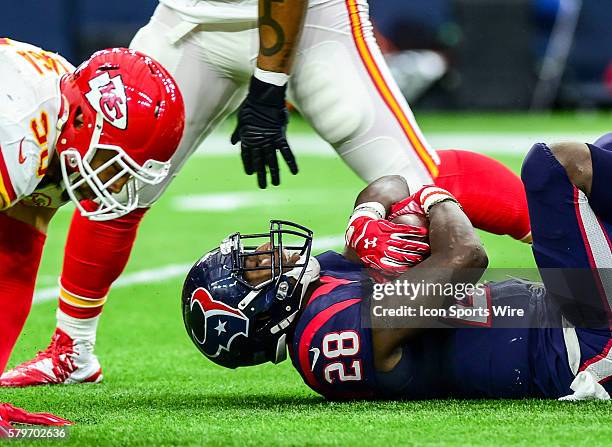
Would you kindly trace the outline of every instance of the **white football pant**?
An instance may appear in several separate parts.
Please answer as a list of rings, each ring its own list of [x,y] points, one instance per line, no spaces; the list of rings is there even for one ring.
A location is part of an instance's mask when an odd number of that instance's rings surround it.
[[[368,183],[384,175],[404,175],[412,191],[430,182],[437,174],[438,157],[425,140],[407,103],[393,80],[373,35],[366,0],[330,0],[325,3],[309,7],[288,90],[288,98],[320,136],[330,144],[359,177]],[[258,30],[251,24],[230,23],[216,24],[196,24],[182,20],[174,11],[163,5],[159,5],[149,23],[137,32],[130,47],[150,55],[164,65],[175,78],[183,94],[186,110],[185,134],[172,161],[171,175],[160,185],[146,187],[141,193],[141,206],[147,207],[157,200],[188,158],[204,140],[226,117],[237,109],[247,94],[249,81],[255,65],[259,47]],[[294,147],[295,154],[299,164],[300,147]]]

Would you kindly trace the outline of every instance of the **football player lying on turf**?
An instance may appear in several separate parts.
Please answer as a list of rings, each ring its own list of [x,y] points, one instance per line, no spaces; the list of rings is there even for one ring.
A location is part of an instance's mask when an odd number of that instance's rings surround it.
[[[138,202],[138,186],[144,184],[152,185],[162,181],[169,172],[169,161],[178,145],[184,125],[184,108],[181,95],[171,76],[157,63],[140,53],[125,49],[111,49],[98,52],[76,70],[61,57],[24,43],[1,38],[0,46],[0,214],[0,372],[3,371],[30,309],[48,224],[58,207],[72,199],[82,215],[90,219],[107,220],[122,216],[132,211]],[[8,426],[10,422],[54,424],[63,424],[68,421],[46,415],[29,415],[4,403],[0,408],[0,426]],[[53,367],[49,364],[47,374],[54,374]],[[79,201],[83,198],[91,199],[85,205]]]
[[[612,169],[612,152],[590,145],[570,143],[550,146],[537,143],[525,158],[521,174],[527,192],[534,242],[533,251],[546,287],[515,279],[485,284],[484,306],[508,304],[521,307],[531,322],[546,318],[550,325],[522,324],[520,329],[500,328],[492,314],[489,328],[432,328],[432,320],[404,317],[403,325],[384,317],[375,321],[371,311],[370,282],[362,267],[383,268],[411,284],[452,285],[477,282],[487,265],[486,253],[466,216],[450,193],[433,186],[425,187],[410,197],[405,183],[400,177],[385,177],[371,184],[360,195],[347,232],[348,246],[354,248],[360,263],[349,248],[344,256],[334,252],[310,257],[311,232],[299,225],[273,221],[270,233],[266,233],[267,244],[251,248],[253,236],[234,234],[200,260],[189,273],[183,289],[183,314],[189,335],[201,352],[213,362],[230,368],[284,360],[287,343],[293,364],[309,387],[328,398],[512,398],[535,397],[580,399],[587,398],[608,399],[612,384],[612,342],[610,326],[612,283],[605,269],[611,267],[612,193],[607,179]],[[414,297],[412,308],[439,309],[449,304],[443,295],[421,293],[432,288],[423,287]],[[387,306],[397,307],[409,301],[406,296],[386,296]],[[410,215],[413,226],[393,225],[386,220]],[[462,305],[477,305],[476,295]],[[301,244],[286,242],[299,237]]]
[[[175,78],[185,98],[186,122],[184,135],[172,162],[171,173],[164,182],[141,189],[139,207],[125,216],[109,222],[92,222],[75,212],[68,234],[58,296],[57,327],[48,348],[0,378],[0,386],[29,386],[49,384],[70,384],[100,380],[100,363],[94,352],[98,323],[112,285],[123,271],[128,261],[140,223],[190,157],[214,129],[238,109],[238,126],[230,139],[240,143],[245,172],[257,176],[259,187],[266,187],[268,172],[273,185],[279,185],[280,177],[276,151],[280,151],[295,175],[298,167],[285,138],[288,116],[285,99],[290,100],[319,135],[332,146],[347,165],[362,179],[368,183],[384,175],[402,175],[414,190],[425,184],[434,183],[454,193],[475,227],[498,234],[508,234],[516,239],[530,241],[530,231],[526,201],[520,180],[500,163],[481,155],[459,150],[434,151],[423,136],[408,104],[402,96],[376,43],[365,0],[161,0],[149,23],[137,32],[130,46],[153,57],[165,66]],[[58,374],[51,375],[44,373],[50,361]],[[204,181],[197,189],[204,192],[208,186]]]

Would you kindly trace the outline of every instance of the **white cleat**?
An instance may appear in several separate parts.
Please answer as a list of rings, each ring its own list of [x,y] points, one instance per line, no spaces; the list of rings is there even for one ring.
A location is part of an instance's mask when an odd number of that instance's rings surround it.
[[[93,353],[93,347],[90,342],[72,339],[61,329],[57,328],[47,349],[38,353],[36,357],[6,372],[0,376],[0,387],[24,387],[59,384],[98,383],[103,379],[101,367],[97,358]]]

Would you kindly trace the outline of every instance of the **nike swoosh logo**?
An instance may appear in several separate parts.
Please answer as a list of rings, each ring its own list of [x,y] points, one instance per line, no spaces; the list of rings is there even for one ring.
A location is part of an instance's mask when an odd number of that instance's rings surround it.
[[[20,143],[19,150],[19,155],[18,160],[19,164],[23,164],[25,163],[27,159],[23,154],[23,143],[25,140],[25,138],[23,138]]]
[[[320,355],[320,349],[318,348],[312,348],[308,351],[313,352],[314,355],[311,367],[311,371],[313,371],[316,364]]]

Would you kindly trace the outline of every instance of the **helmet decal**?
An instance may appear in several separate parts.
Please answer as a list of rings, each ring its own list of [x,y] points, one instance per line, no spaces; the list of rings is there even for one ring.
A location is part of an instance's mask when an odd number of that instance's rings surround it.
[[[170,160],[178,147],[184,128],[184,104],[182,96],[171,75],[159,64],[145,54],[123,48],[112,48],[96,52],[73,73],[64,75],[60,80],[60,90],[63,100],[61,117],[58,121],[60,131],[55,145],[60,161],[64,186],[69,197],[76,205],[82,216],[95,221],[109,220],[126,215],[139,206],[141,188],[146,185],[157,185],[167,177],[171,167]],[[107,151],[111,158],[94,168],[91,163],[99,149]],[[120,194],[114,194],[111,186],[124,177],[129,178]],[[113,178],[105,179],[103,173],[112,165],[118,170]],[[94,201],[83,201],[83,187],[88,187]]]
[[[190,303],[192,323],[192,336],[200,344],[203,351],[209,357],[217,357],[222,350],[229,351],[232,341],[240,335],[248,337],[249,319],[240,311],[222,302],[215,300],[205,288],[200,287],[193,292]]]
[[[113,126],[122,130],[127,129],[127,101],[125,89],[121,75],[111,78],[108,71],[88,81],[91,89],[85,96],[91,105],[95,110],[103,115],[105,121],[109,122]]]
[[[215,248],[198,260],[190,270],[184,283],[181,297],[184,324],[191,340],[204,355],[218,365],[230,368],[235,368],[271,362],[278,363],[285,358],[287,338],[301,306],[306,288],[318,275],[319,269],[311,268],[310,255],[312,244],[312,231],[296,223],[272,219],[268,232],[249,234],[235,233],[226,238],[219,247]],[[259,272],[255,276],[250,272]]]

